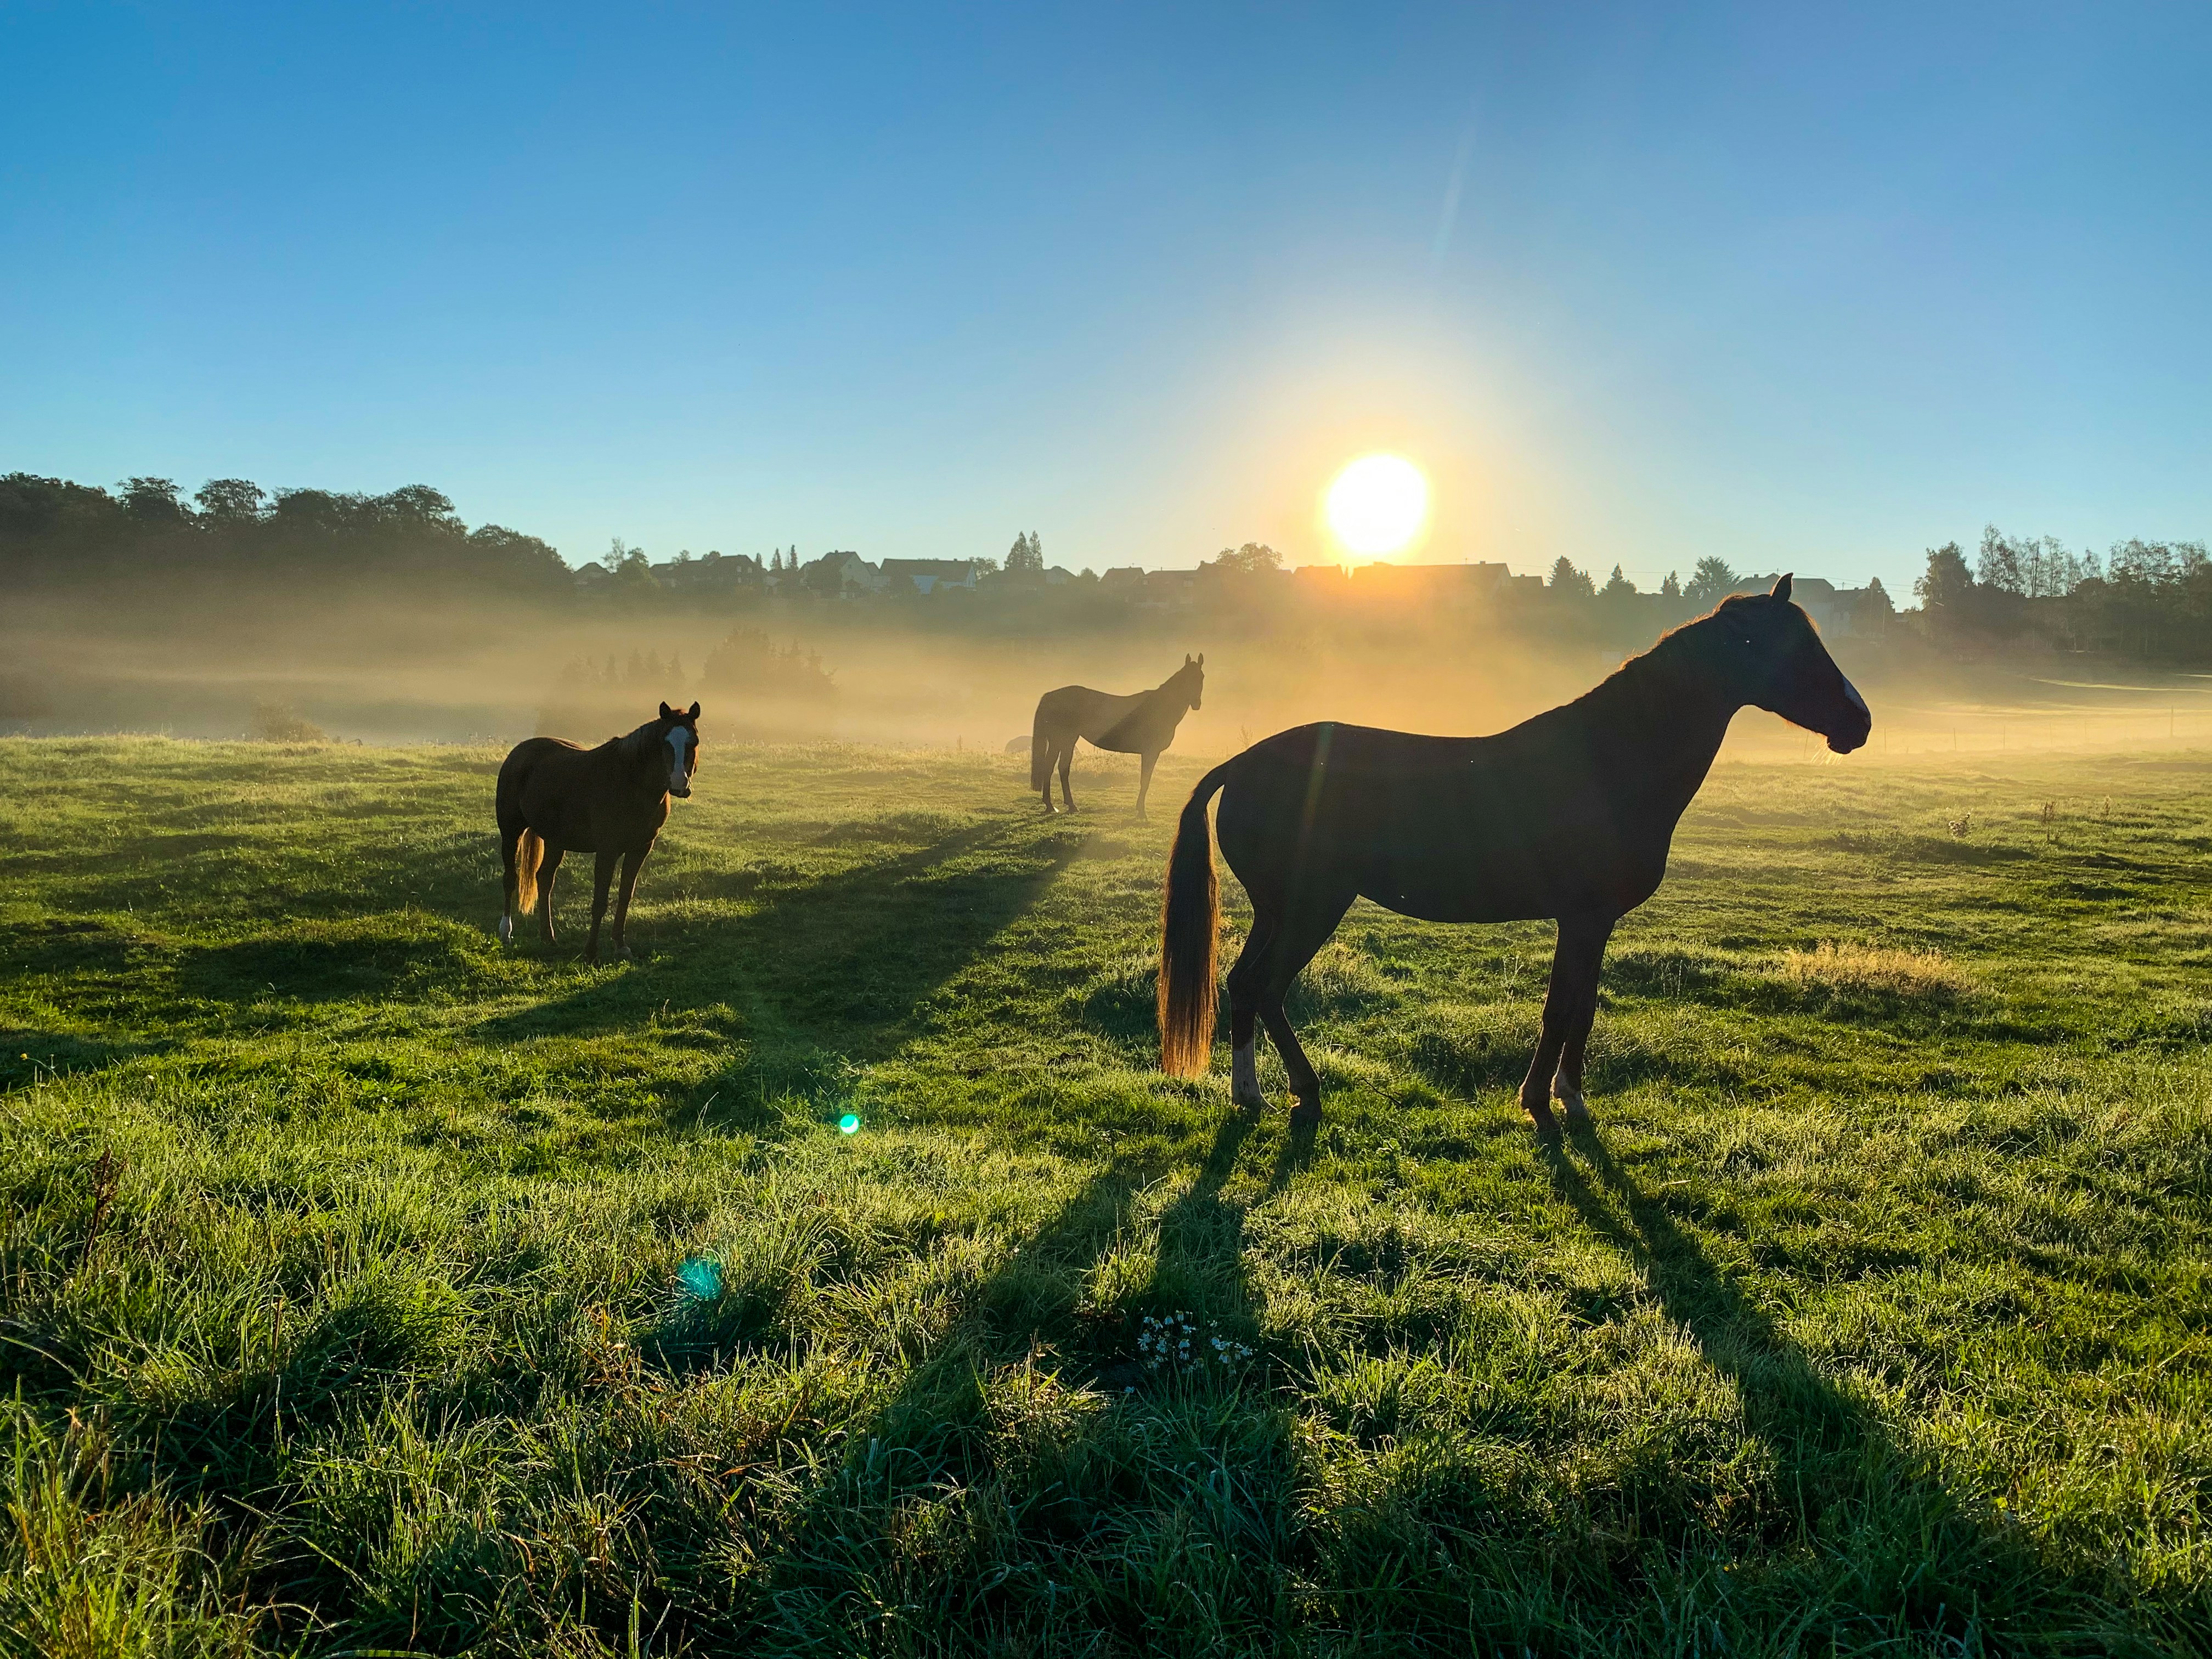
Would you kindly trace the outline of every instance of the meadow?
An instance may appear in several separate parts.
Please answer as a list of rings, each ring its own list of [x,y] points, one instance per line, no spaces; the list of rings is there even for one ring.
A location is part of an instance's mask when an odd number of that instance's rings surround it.
[[[1439,928],[1358,906],[1292,1001],[1330,1097],[1320,1132],[1292,1139],[1272,1055],[1268,1115],[1232,1114],[1225,1069],[1183,1083],[1154,1068],[1152,948],[1167,836],[1200,761],[1169,755],[1149,824],[1131,821],[1132,769],[1087,763],[1073,818],[1039,816],[1020,759],[964,751],[715,745],[645,873],[626,963],[581,964],[589,869],[563,872],[562,942],[500,949],[490,750],[0,739],[0,1331],[7,1519],[0,1532],[0,1651],[28,1655],[2154,1654],[2212,1645],[2212,757],[1973,757],[1720,767],[1683,825],[1668,884],[1615,935],[1590,1057],[1594,1132],[1546,1149],[1514,1105],[1548,965],[1548,927]]]

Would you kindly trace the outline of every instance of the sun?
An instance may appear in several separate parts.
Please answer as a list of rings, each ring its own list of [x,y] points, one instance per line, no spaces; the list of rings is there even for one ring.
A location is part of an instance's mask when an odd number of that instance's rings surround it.
[[[1329,487],[1326,499],[1326,516],[1332,532],[1350,552],[1367,556],[1386,556],[1404,549],[1421,530],[1429,511],[1429,486],[1422,472],[1410,461],[1394,454],[1376,453],[1357,459],[1346,466]]]

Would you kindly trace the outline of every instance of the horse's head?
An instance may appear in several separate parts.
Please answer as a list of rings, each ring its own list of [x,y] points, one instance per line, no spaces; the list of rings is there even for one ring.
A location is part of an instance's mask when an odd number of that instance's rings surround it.
[[[688,798],[690,793],[690,779],[696,769],[698,756],[697,720],[701,710],[696,701],[686,710],[674,710],[664,702],[659,706],[659,716],[652,729],[657,733],[659,758],[666,762],[668,793],[679,798]]]
[[[1825,737],[1834,753],[1848,753],[1865,744],[1871,729],[1871,714],[1863,698],[1832,660],[1808,615],[1790,599],[1791,576],[1784,574],[1767,595],[1735,596],[1723,602],[1708,620],[1716,626],[1717,652],[1742,700]]]
[[[1188,709],[1196,710],[1200,708],[1204,679],[1204,658],[1202,653],[1194,658],[1187,654],[1185,663],[1170,681]]]

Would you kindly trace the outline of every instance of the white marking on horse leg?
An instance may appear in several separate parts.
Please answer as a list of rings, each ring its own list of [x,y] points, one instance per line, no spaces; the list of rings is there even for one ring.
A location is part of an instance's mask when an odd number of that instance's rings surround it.
[[[1257,1078],[1255,1046],[1254,1042],[1249,1041],[1234,1048],[1232,1059],[1232,1101],[1241,1108],[1263,1108],[1267,1099]]]
[[[1555,1075],[1553,1082],[1552,1093],[1563,1107],[1570,1121],[1585,1121],[1589,1115],[1584,1097],[1580,1090],[1569,1083],[1563,1066]]]
[[[503,914],[498,924],[497,935],[502,945],[511,944],[514,932],[514,924],[510,915]]]

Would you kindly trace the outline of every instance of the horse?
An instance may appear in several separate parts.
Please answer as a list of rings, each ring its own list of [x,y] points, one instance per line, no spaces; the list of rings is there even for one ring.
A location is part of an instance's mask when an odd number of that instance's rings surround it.
[[[1164,1070],[1187,1077],[1206,1070],[1216,1019],[1215,957],[1219,907],[1206,807],[1218,792],[1220,851],[1251,899],[1252,928],[1229,975],[1233,1101],[1241,1110],[1264,1108],[1255,1052],[1255,1019],[1282,1056],[1295,1097],[1294,1129],[1321,1121],[1321,1085],[1285,1013],[1285,992],[1359,896],[1413,918],[1457,922],[1555,919],[1558,939],[1536,1050],[1518,1097],[1540,1136],[1558,1137],[1547,1092],[1578,1129],[1590,1121],[1581,1080],[1604,950],[1615,924],[1661,885],[1674,827],[1703,782],[1737,710],[1753,705],[1823,736],[1838,755],[1862,747],[1872,728],[1869,708],[1830,656],[1784,574],[1768,594],[1736,596],[1669,633],[1583,696],[1493,736],[1441,738],[1326,722],[1271,735],[1204,775],[1183,809],[1169,860],[1162,915],[1158,1006]]]
[[[1121,696],[1079,686],[1065,687],[1046,693],[1036,706],[1030,743],[1031,787],[1041,791],[1046,812],[1052,812],[1051,773],[1056,761],[1065,810],[1075,810],[1068,780],[1076,740],[1080,738],[1105,750],[1141,755],[1141,771],[1136,816],[1146,817],[1146,803],[1158,757],[1170,746],[1184,713],[1200,708],[1204,679],[1202,652],[1152,690]]]
[[[680,713],[662,702],[656,719],[590,750],[550,736],[528,738],[511,750],[497,776],[495,810],[504,871],[505,905],[497,931],[502,945],[513,942],[516,920],[536,907],[544,941],[554,943],[553,902],[555,880],[564,854],[572,850],[596,854],[594,896],[585,958],[598,963],[601,927],[617,860],[623,867],[613,927],[614,955],[626,958],[625,923],[640,871],[670,812],[669,797],[688,798],[698,759],[698,702]]]

